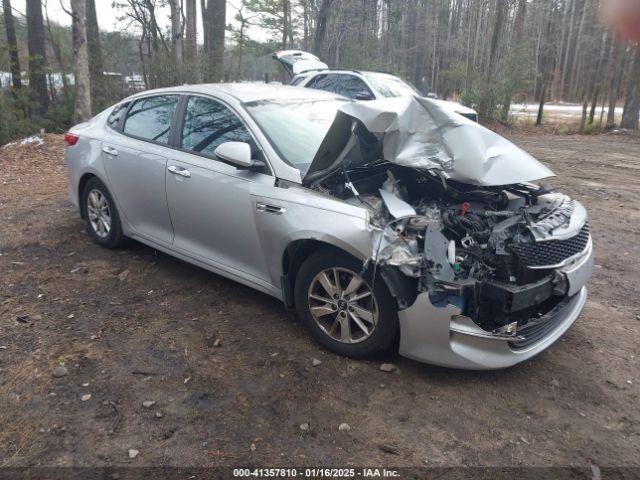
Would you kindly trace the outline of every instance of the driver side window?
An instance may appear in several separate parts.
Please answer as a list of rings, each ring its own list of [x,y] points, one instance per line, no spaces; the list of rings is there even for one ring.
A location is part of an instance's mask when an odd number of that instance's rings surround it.
[[[248,143],[253,146],[252,138],[248,131],[241,121],[232,111],[222,104],[212,99],[194,96],[189,98],[186,111],[183,127],[181,145],[183,149],[206,155],[214,158],[214,151],[220,144],[232,141]]]

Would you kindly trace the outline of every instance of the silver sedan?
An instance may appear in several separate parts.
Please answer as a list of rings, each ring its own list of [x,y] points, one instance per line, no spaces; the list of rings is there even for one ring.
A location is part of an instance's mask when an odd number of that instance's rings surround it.
[[[554,173],[507,140],[426,98],[410,97],[357,103],[323,91],[256,84],[180,86],[141,93],[126,99],[66,134],[70,198],[86,221],[88,234],[102,247],[117,248],[130,238],[280,299],[287,308],[295,308],[312,337],[332,352],[355,357],[374,355],[394,349],[408,357],[433,364],[472,369],[506,368],[546,349],[574,323],[586,300],[585,286],[592,269],[592,246],[585,209],[576,201],[537,183]]]

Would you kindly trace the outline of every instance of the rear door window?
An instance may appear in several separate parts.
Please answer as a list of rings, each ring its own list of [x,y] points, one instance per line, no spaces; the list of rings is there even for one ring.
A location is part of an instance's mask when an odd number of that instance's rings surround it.
[[[214,151],[221,143],[233,141],[253,144],[251,135],[237,115],[224,105],[210,98],[198,97],[191,97],[188,102],[182,132],[182,141],[181,145],[183,149],[214,157]]]
[[[125,122],[123,132],[130,135],[162,144],[168,144],[172,121],[178,104],[179,95],[168,95],[166,96],[158,96],[140,99],[135,102],[130,109]]]

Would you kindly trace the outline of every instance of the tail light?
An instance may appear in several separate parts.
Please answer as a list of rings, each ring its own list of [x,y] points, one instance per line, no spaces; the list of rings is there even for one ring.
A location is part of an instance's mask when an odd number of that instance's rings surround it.
[[[79,140],[79,136],[71,133],[66,133],[64,137],[64,139],[69,147],[74,146],[78,141]]]

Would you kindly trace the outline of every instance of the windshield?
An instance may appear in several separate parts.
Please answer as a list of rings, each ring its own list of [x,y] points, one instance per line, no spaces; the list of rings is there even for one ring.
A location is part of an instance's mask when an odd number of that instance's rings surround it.
[[[252,102],[244,104],[248,111],[261,128],[273,147],[282,159],[300,170],[304,176],[329,129],[336,115],[338,108],[348,102],[344,100],[298,100],[287,102],[269,100]]]
[[[422,94],[417,88],[412,85],[393,75],[377,73],[365,73],[364,76],[383,97],[395,97],[415,95],[423,96]]]

